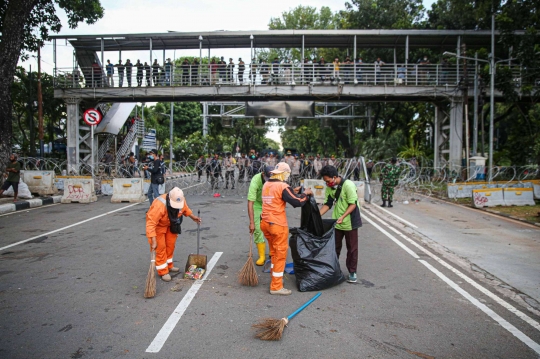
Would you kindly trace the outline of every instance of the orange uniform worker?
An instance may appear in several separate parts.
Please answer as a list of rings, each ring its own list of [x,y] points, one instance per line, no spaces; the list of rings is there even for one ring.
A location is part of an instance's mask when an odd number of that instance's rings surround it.
[[[271,277],[270,294],[277,295],[290,295],[292,291],[284,288],[282,279],[285,267],[288,248],[288,238],[289,234],[285,208],[287,202],[294,207],[300,207],[308,203],[308,196],[312,194],[311,189],[306,189],[305,193],[300,195],[296,194],[300,188],[294,190],[285,182],[290,175],[291,170],[288,164],[284,162],[279,162],[271,172],[271,178],[264,184],[262,192],[262,211],[260,227],[269,244],[269,248],[271,259]]]
[[[155,263],[158,273],[164,281],[170,281],[171,279],[169,272],[179,272],[180,268],[173,266],[173,255],[178,234],[171,233],[169,215],[173,218],[178,218],[182,216],[189,217],[196,222],[201,223],[201,219],[193,214],[185,201],[183,191],[175,186],[169,193],[156,197],[146,215],[146,233],[151,251],[156,250],[156,258]]]

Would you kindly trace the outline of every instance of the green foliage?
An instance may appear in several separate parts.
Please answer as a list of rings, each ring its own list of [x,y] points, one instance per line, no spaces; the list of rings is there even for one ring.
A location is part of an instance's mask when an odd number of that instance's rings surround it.
[[[35,52],[38,48],[43,46],[44,41],[48,40],[50,32],[57,33],[63,28],[60,19],[56,13],[57,9],[62,9],[67,16],[69,29],[73,29],[77,28],[78,24],[84,22],[88,24],[93,24],[103,17],[104,11],[99,0],[38,0],[32,10],[28,19],[20,19],[25,21],[22,48],[23,52],[22,59],[27,59],[29,55],[25,51]],[[5,14],[8,9],[9,1],[2,1],[0,8],[0,28],[2,28]]]
[[[282,13],[281,17],[275,18],[271,18],[268,26],[270,30],[279,30],[294,29],[298,30],[333,29],[340,28],[343,21],[340,12],[335,13],[328,7],[322,6],[318,12],[316,7],[298,5],[300,6]],[[269,62],[276,57],[279,59],[289,58],[291,61],[298,62],[302,61],[300,48],[289,48],[285,49],[273,49],[260,51],[258,55],[259,59],[264,58]],[[328,49],[306,48],[303,56],[313,59],[317,59],[323,56],[326,58],[333,58],[334,56],[343,57],[344,53],[342,49]]]
[[[360,153],[368,159],[372,159],[375,161],[379,161],[395,157],[406,142],[405,138],[400,130],[399,130],[386,137],[381,132],[378,136],[369,138],[362,142]]]
[[[21,148],[22,153],[28,155],[34,155],[34,150],[38,136],[38,115],[36,103],[37,99],[37,72],[28,73],[23,67],[18,67],[16,71],[15,78],[12,87],[13,113],[12,111],[13,144]],[[54,98],[53,77],[43,72],[41,79],[42,88],[44,130],[44,142],[46,143],[65,138],[65,118],[66,106],[63,100]]]
[[[423,18],[425,10],[421,0],[353,0],[345,4],[347,10],[343,12],[344,22],[344,28],[355,29],[409,29],[414,27]]]

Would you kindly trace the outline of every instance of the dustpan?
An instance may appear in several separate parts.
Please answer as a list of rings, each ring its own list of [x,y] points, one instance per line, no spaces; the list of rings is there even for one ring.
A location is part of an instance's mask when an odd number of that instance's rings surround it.
[[[207,255],[205,255],[199,254],[200,240],[200,223],[197,223],[197,254],[189,254],[187,262],[185,268],[185,272],[188,272],[189,267],[196,264],[197,268],[202,268],[206,270],[207,262]],[[198,212],[198,216],[200,219],[200,209]]]

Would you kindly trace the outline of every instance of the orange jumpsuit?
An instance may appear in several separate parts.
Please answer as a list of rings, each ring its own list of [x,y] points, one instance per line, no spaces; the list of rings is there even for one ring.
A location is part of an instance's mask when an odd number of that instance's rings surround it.
[[[146,234],[151,250],[152,241],[152,237],[156,237],[157,244],[155,265],[159,275],[162,276],[169,273],[169,268],[173,268],[173,255],[178,234],[173,234],[170,230],[170,223],[167,210],[166,205],[159,200],[154,200],[146,215]],[[178,216],[190,216],[192,212],[185,201],[184,203],[184,207],[179,211]],[[167,194],[164,194],[159,197],[166,199]]]
[[[286,203],[290,204],[294,207],[300,207],[309,202],[306,194],[296,195],[291,187],[287,184],[281,181],[271,179],[264,184],[262,192],[262,202],[261,229],[269,244],[269,249],[272,263],[271,268],[272,279],[271,280],[270,290],[275,291],[279,290],[284,287],[282,278],[284,273],[288,248],[288,237],[289,233],[285,209]]]

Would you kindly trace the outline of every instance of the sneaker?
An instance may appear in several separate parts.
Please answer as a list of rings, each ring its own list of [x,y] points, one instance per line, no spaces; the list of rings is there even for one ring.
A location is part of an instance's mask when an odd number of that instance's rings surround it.
[[[181,270],[177,267],[173,267],[168,269],[170,270],[168,271],[173,272],[178,272]]]
[[[357,281],[357,276],[355,272],[351,273],[350,274],[347,281],[350,283],[356,283]]]
[[[171,277],[170,274],[165,274],[167,275],[163,275],[161,278],[163,281],[167,282],[171,281]]]
[[[272,290],[270,290],[270,294],[273,295],[281,295],[286,296],[291,294],[292,292],[293,291],[284,288],[280,288],[282,289],[276,291]]]

